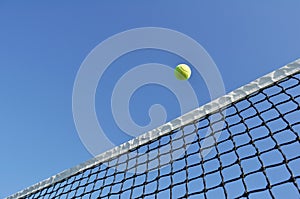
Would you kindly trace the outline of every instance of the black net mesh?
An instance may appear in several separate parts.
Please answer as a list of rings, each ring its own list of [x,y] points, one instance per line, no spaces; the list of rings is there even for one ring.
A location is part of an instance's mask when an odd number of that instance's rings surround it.
[[[278,82],[226,107],[212,114],[208,115],[137,148],[92,167],[27,196],[26,198],[137,198],[268,198],[300,198],[300,146],[299,142],[300,124],[300,74],[295,74]],[[212,144],[205,144],[205,140],[210,140]]]

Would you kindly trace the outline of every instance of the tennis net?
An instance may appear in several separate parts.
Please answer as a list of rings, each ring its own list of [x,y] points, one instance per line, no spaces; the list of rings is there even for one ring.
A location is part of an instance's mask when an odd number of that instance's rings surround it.
[[[190,112],[162,126],[102,154],[76,167],[67,170],[15,194],[7,198],[165,198],[300,198],[300,63],[299,59],[228,94]]]

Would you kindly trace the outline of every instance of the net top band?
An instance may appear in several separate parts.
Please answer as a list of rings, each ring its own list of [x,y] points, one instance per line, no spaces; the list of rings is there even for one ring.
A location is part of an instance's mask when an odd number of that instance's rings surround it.
[[[47,179],[25,189],[11,196],[7,197],[7,199],[20,198],[35,192],[85,170],[129,151],[140,146],[158,138],[159,137],[167,134],[174,130],[181,128],[181,127],[191,123],[196,120],[206,116],[226,107],[231,104],[240,100],[262,89],[270,86],[277,82],[286,78],[292,75],[300,72],[300,59],[297,60],[254,81],[231,92],[202,106],[171,121],[161,126],[135,138],[127,142],[105,152],[89,160],[70,169],[64,171]]]

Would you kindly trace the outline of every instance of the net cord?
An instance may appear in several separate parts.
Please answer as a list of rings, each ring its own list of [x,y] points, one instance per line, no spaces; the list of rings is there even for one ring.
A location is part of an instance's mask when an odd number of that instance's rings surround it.
[[[141,145],[145,144],[150,141],[154,140],[161,136],[166,134],[183,126],[191,123],[195,120],[199,119],[220,109],[225,108],[229,105],[246,97],[256,92],[290,76],[296,73],[300,72],[300,59],[297,60],[286,65],[264,76],[221,97],[216,99],[177,118],[159,127],[141,135],[129,141],[111,149],[91,159],[72,168],[68,169],[49,178],[31,186],[6,198],[7,199],[20,198],[30,194],[47,187],[60,181],[71,176],[81,172],[102,162],[104,162],[112,158],[125,153]]]

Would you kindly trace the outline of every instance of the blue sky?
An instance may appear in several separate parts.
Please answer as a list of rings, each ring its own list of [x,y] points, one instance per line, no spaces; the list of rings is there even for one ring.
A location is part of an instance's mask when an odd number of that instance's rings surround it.
[[[0,91],[0,151],[1,155],[0,174],[0,199],[70,167],[74,166],[92,157],[81,142],[75,127],[72,114],[72,91],[77,72],[82,62],[92,49],[110,36],[129,29],[148,26],[169,28],[186,34],[201,44],[214,60],[222,76],[227,93],[300,57],[300,15],[299,11],[300,2],[295,0],[281,1],[277,0],[267,1],[246,1],[230,0],[225,2],[219,1],[180,1],[175,0],[157,1],[141,1],[133,0],[129,2],[121,1],[51,1],[46,2],[30,1],[15,1],[1,0],[0,5]],[[111,92],[110,87],[116,79],[114,75],[118,73],[116,65],[126,63],[129,69],[137,64],[152,62],[163,63],[172,66],[183,61],[181,58],[169,53],[152,50],[146,50],[142,52],[134,52],[117,60],[99,85],[96,96],[97,113],[107,131],[113,131],[112,138],[116,144],[131,138],[120,133],[113,123],[108,107],[99,102],[108,101]],[[133,97],[131,104],[131,113],[138,124],[147,124],[147,110],[153,102],[165,105],[170,120],[180,115],[176,98],[169,92],[158,86],[149,86],[137,92]],[[195,74],[190,81],[196,90],[199,101],[203,104],[210,100],[203,81],[199,75]]]

